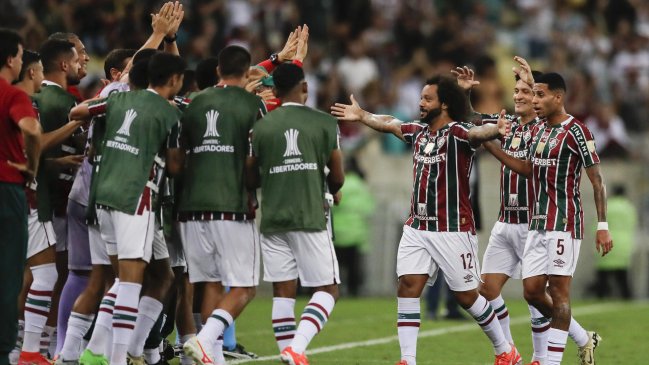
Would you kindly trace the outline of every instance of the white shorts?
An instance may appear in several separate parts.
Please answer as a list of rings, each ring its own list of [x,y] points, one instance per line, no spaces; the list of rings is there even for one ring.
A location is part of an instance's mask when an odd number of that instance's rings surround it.
[[[523,258],[523,278],[545,275],[572,276],[576,268],[580,250],[581,240],[572,238],[572,232],[556,231],[547,231],[531,230],[528,235]]]
[[[28,245],[26,258],[28,259],[46,249],[56,244],[56,235],[51,221],[45,222],[40,222],[38,219],[38,211],[35,209],[30,209],[30,213],[28,217]]]
[[[517,279],[521,279],[522,275],[522,262],[525,245],[528,233],[528,224],[511,224],[500,222],[496,222],[491,232],[489,242],[483,257],[482,266],[482,274],[492,274],[490,273],[504,274],[511,278]]]
[[[332,241],[327,230],[313,232],[293,231],[270,234],[261,236],[264,267],[264,280],[268,282],[280,282],[292,280],[299,278],[302,286],[307,287],[317,287],[335,284],[340,284],[339,269],[338,262]]]
[[[68,226],[67,228],[68,219],[67,215],[63,216],[58,216],[60,217],[54,216],[52,218],[52,223],[56,237],[56,252],[62,252],[67,250]]]
[[[140,215],[131,215],[116,210],[97,208],[97,214],[101,236],[107,243],[107,248],[112,243],[116,244],[118,259],[142,259],[148,263],[152,255],[152,247],[155,231],[154,214],[146,210]]]
[[[156,219],[155,224],[155,229],[153,241],[152,246],[152,260],[158,260],[169,259],[169,253],[163,231],[160,225]]]
[[[170,265],[172,268],[179,267],[185,267],[185,273],[186,271],[186,262],[179,231],[180,229],[178,222],[170,222],[173,226],[172,231],[170,236],[165,239],[167,244],[167,248],[169,253]]]
[[[253,287],[258,285],[260,264],[258,231],[253,220],[243,221],[215,220],[207,221],[189,221],[180,223],[180,233],[187,264],[190,282],[221,282],[224,286],[237,287]]]
[[[109,247],[112,252],[112,255],[116,255],[116,245],[117,244],[113,243],[109,245],[101,236],[100,230],[98,225],[88,225],[88,233],[89,237],[90,253],[92,265],[111,265],[109,257]]]
[[[409,275],[426,274],[430,276],[429,285],[434,284],[439,269],[442,271],[450,290],[458,292],[472,290],[478,287],[480,280],[480,269],[477,255],[478,249],[477,237],[469,232],[433,232],[414,229],[404,225],[402,237],[399,244],[397,256],[397,276]]]

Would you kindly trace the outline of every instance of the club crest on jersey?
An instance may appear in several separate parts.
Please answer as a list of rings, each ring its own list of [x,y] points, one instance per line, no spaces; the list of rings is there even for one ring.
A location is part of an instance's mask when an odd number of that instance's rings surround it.
[[[523,140],[524,138],[525,142],[528,142],[531,138],[531,133],[530,131],[526,131],[523,135]]]
[[[510,147],[514,149],[518,149],[519,145],[520,146],[521,139],[520,137],[516,137],[512,139],[512,143],[511,143]]]
[[[558,139],[556,138],[551,138],[548,143],[550,148],[551,149],[555,148],[558,144]]]
[[[126,136],[130,136],[130,129],[131,125],[136,117],[137,117],[137,113],[134,109],[130,109],[126,112],[123,123],[119,129],[118,128],[117,134],[125,135]]]
[[[207,122],[206,127],[206,131],[203,137],[205,138],[208,137],[220,137],[220,136],[217,130],[217,121],[219,116],[219,112],[215,110],[210,110],[206,114],[205,113]]]
[[[286,149],[283,155],[283,157],[297,156],[301,155],[298,146],[298,139],[299,131],[295,129],[290,129],[284,132],[286,143]]]
[[[435,143],[433,142],[427,143],[423,150],[424,154],[430,154],[433,150],[435,146]]]

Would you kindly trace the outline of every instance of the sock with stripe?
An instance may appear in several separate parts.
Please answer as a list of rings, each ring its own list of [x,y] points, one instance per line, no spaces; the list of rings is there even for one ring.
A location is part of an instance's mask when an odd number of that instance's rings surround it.
[[[150,332],[163,309],[163,304],[156,299],[148,296],[142,296],[139,302],[137,318],[131,343],[129,346],[128,353],[137,358],[143,354],[145,342]]]
[[[137,283],[129,282],[120,282],[113,312],[113,319],[112,323],[113,331],[113,340],[111,358],[111,365],[126,365],[127,351],[131,342],[138,314],[138,304],[142,285]]]
[[[215,309],[212,313],[197,336],[199,341],[207,348],[212,349],[212,353],[215,363],[219,363],[223,357],[223,353],[222,348],[223,340],[222,336],[225,329],[226,328],[231,325],[234,320],[232,316],[226,311],[222,309]]]
[[[65,339],[60,353],[60,357],[65,360],[78,360],[82,350],[83,337],[88,331],[94,319],[94,315],[92,314],[85,315],[77,312],[71,312],[69,319]]]
[[[42,355],[46,357],[49,355],[54,358],[54,350],[56,349],[51,350],[51,342],[54,340],[55,343],[56,327],[46,325],[41,335],[40,348],[39,350]]]
[[[309,302],[305,307],[299,324],[291,345],[294,352],[301,354],[305,352],[306,348],[315,335],[321,331],[326,323],[335,305],[335,300],[333,296],[323,291],[319,291],[314,293]]]
[[[533,357],[532,361],[538,361],[541,363],[545,362],[547,355],[547,339],[550,327],[550,320],[537,310],[534,306],[528,305],[530,313],[532,335],[533,353]]]
[[[31,270],[33,277],[33,281],[28,293],[25,305],[25,326],[22,351],[29,352],[39,352],[40,348],[41,336],[45,327],[51,305],[53,290],[58,275],[54,263],[32,267]]]
[[[569,327],[569,335],[578,347],[582,347],[586,345],[589,339],[589,336],[586,330],[571,316],[571,321]]]
[[[569,332],[553,328],[550,328],[548,336],[548,353],[547,360],[545,365],[560,365],[561,363],[567,340]]]
[[[272,323],[274,335],[280,352],[290,345],[294,337],[296,330],[296,324],[294,310],[296,300],[292,298],[274,297],[273,299],[272,314]]]
[[[496,315],[493,309],[487,300],[483,296],[479,295],[477,300],[474,303],[467,311],[475,319],[492,343],[496,354],[500,354],[504,352],[511,352],[511,346],[505,337],[498,321],[495,321]]]
[[[91,338],[86,348],[94,354],[98,354],[109,355],[112,348],[112,320],[115,303],[119,286],[119,280],[116,279],[110,289],[104,296],[100,304]]]
[[[507,307],[501,295],[498,296],[498,297],[490,301],[490,303],[497,317],[504,335],[508,342],[512,344],[514,343],[510,328],[510,318]]]
[[[420,298],[405,298],[397,297],[397,309],[398,313],[397,320],[397,328],[400,348],[401,350],[401,360],[407,361],[408,365],[416,365],[417,336],[420,328],[421,318],[421,309]]]

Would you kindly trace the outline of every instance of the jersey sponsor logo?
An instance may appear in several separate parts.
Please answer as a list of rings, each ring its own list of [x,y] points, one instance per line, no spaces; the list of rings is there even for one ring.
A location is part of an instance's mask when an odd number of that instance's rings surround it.
[[[516,137],[512,139],[512,142],[510,146],[513,149],[518,149],[519,145],[520,146],[521,139],[520,137]]]
[[[215,110],[211,110],[206,113],[206,121],[207,119],[206,127],[206,131],[203,137],[203,138],[212,137],[220,137],[220,136],[217,130],[217,121],[219,116],[219,112]]]
[[[123,151],[136,155],[140,154],[139,153],[139,148],[137,148],[126,143],[121,142],[117,141],[110,140],[106,142],[106,147],[111,148],[117,149]]]
[[[547,220],[547,218],[548,216],[544,214],[540,214],[542,215],[533,215],[532,218],[534,220]],[[538,210],[538,207],[537,208]]]
[[[289,172],[297,171],[314,170],[318,170],[318,163],[308,163],[300,162],[298,163],[293,163],[284,165],[276,166],[271,167],[269,171],[270,174],[284,173]],[[296,160],[301,161],[301,158]],[[285,160],[288,161],[290,160]]]
[[[527,150],[516,151],[506,150],[505,149],[505,153],[515,158],[522,159],[527,159]]]
[[[300,134],[300,131],[292,128],[284,132],[284,138],[286,138],[286,151],[284,151],[284,157],[297,156],[301,156],[302,154],[299,149],[297,145],[297,138]]]
[[[126,136],[130,136],[130,129],[131,125],[136,117],[137,117],[137,112],[133,109],[129,109],[125,114],[124,120],[123,123],[119,129],[118,128],[117,134],[125,135]]]
[[[540,158],[532,157],[531,161],[534,165],[544,167],[552,166],[556,166],[557,164],[557,159],[545,158]]]
[[[439,219],[435,216],[429,216],[417,214],[413,217],[419,220],[426,221],[436,221]]]
[[[435,164],[446,161],[446,155],[444,154],[440,154],[433,156],[428,156],[417,154],[414,158],[416,162],[427,164]]]

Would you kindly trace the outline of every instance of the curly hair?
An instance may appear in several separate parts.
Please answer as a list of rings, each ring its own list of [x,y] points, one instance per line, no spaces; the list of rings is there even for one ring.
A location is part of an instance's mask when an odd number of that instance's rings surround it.
[[[426,81],[426,85],[437,85],[437,93],[439,102],[447,105],[448,109],[447,111],[451,119],[455,121],[464,121],[468,116],[470,111],[469,100],[464,90],[458,85],[456,80],[452,78],[440,75],[438,75],[431,78]]]

